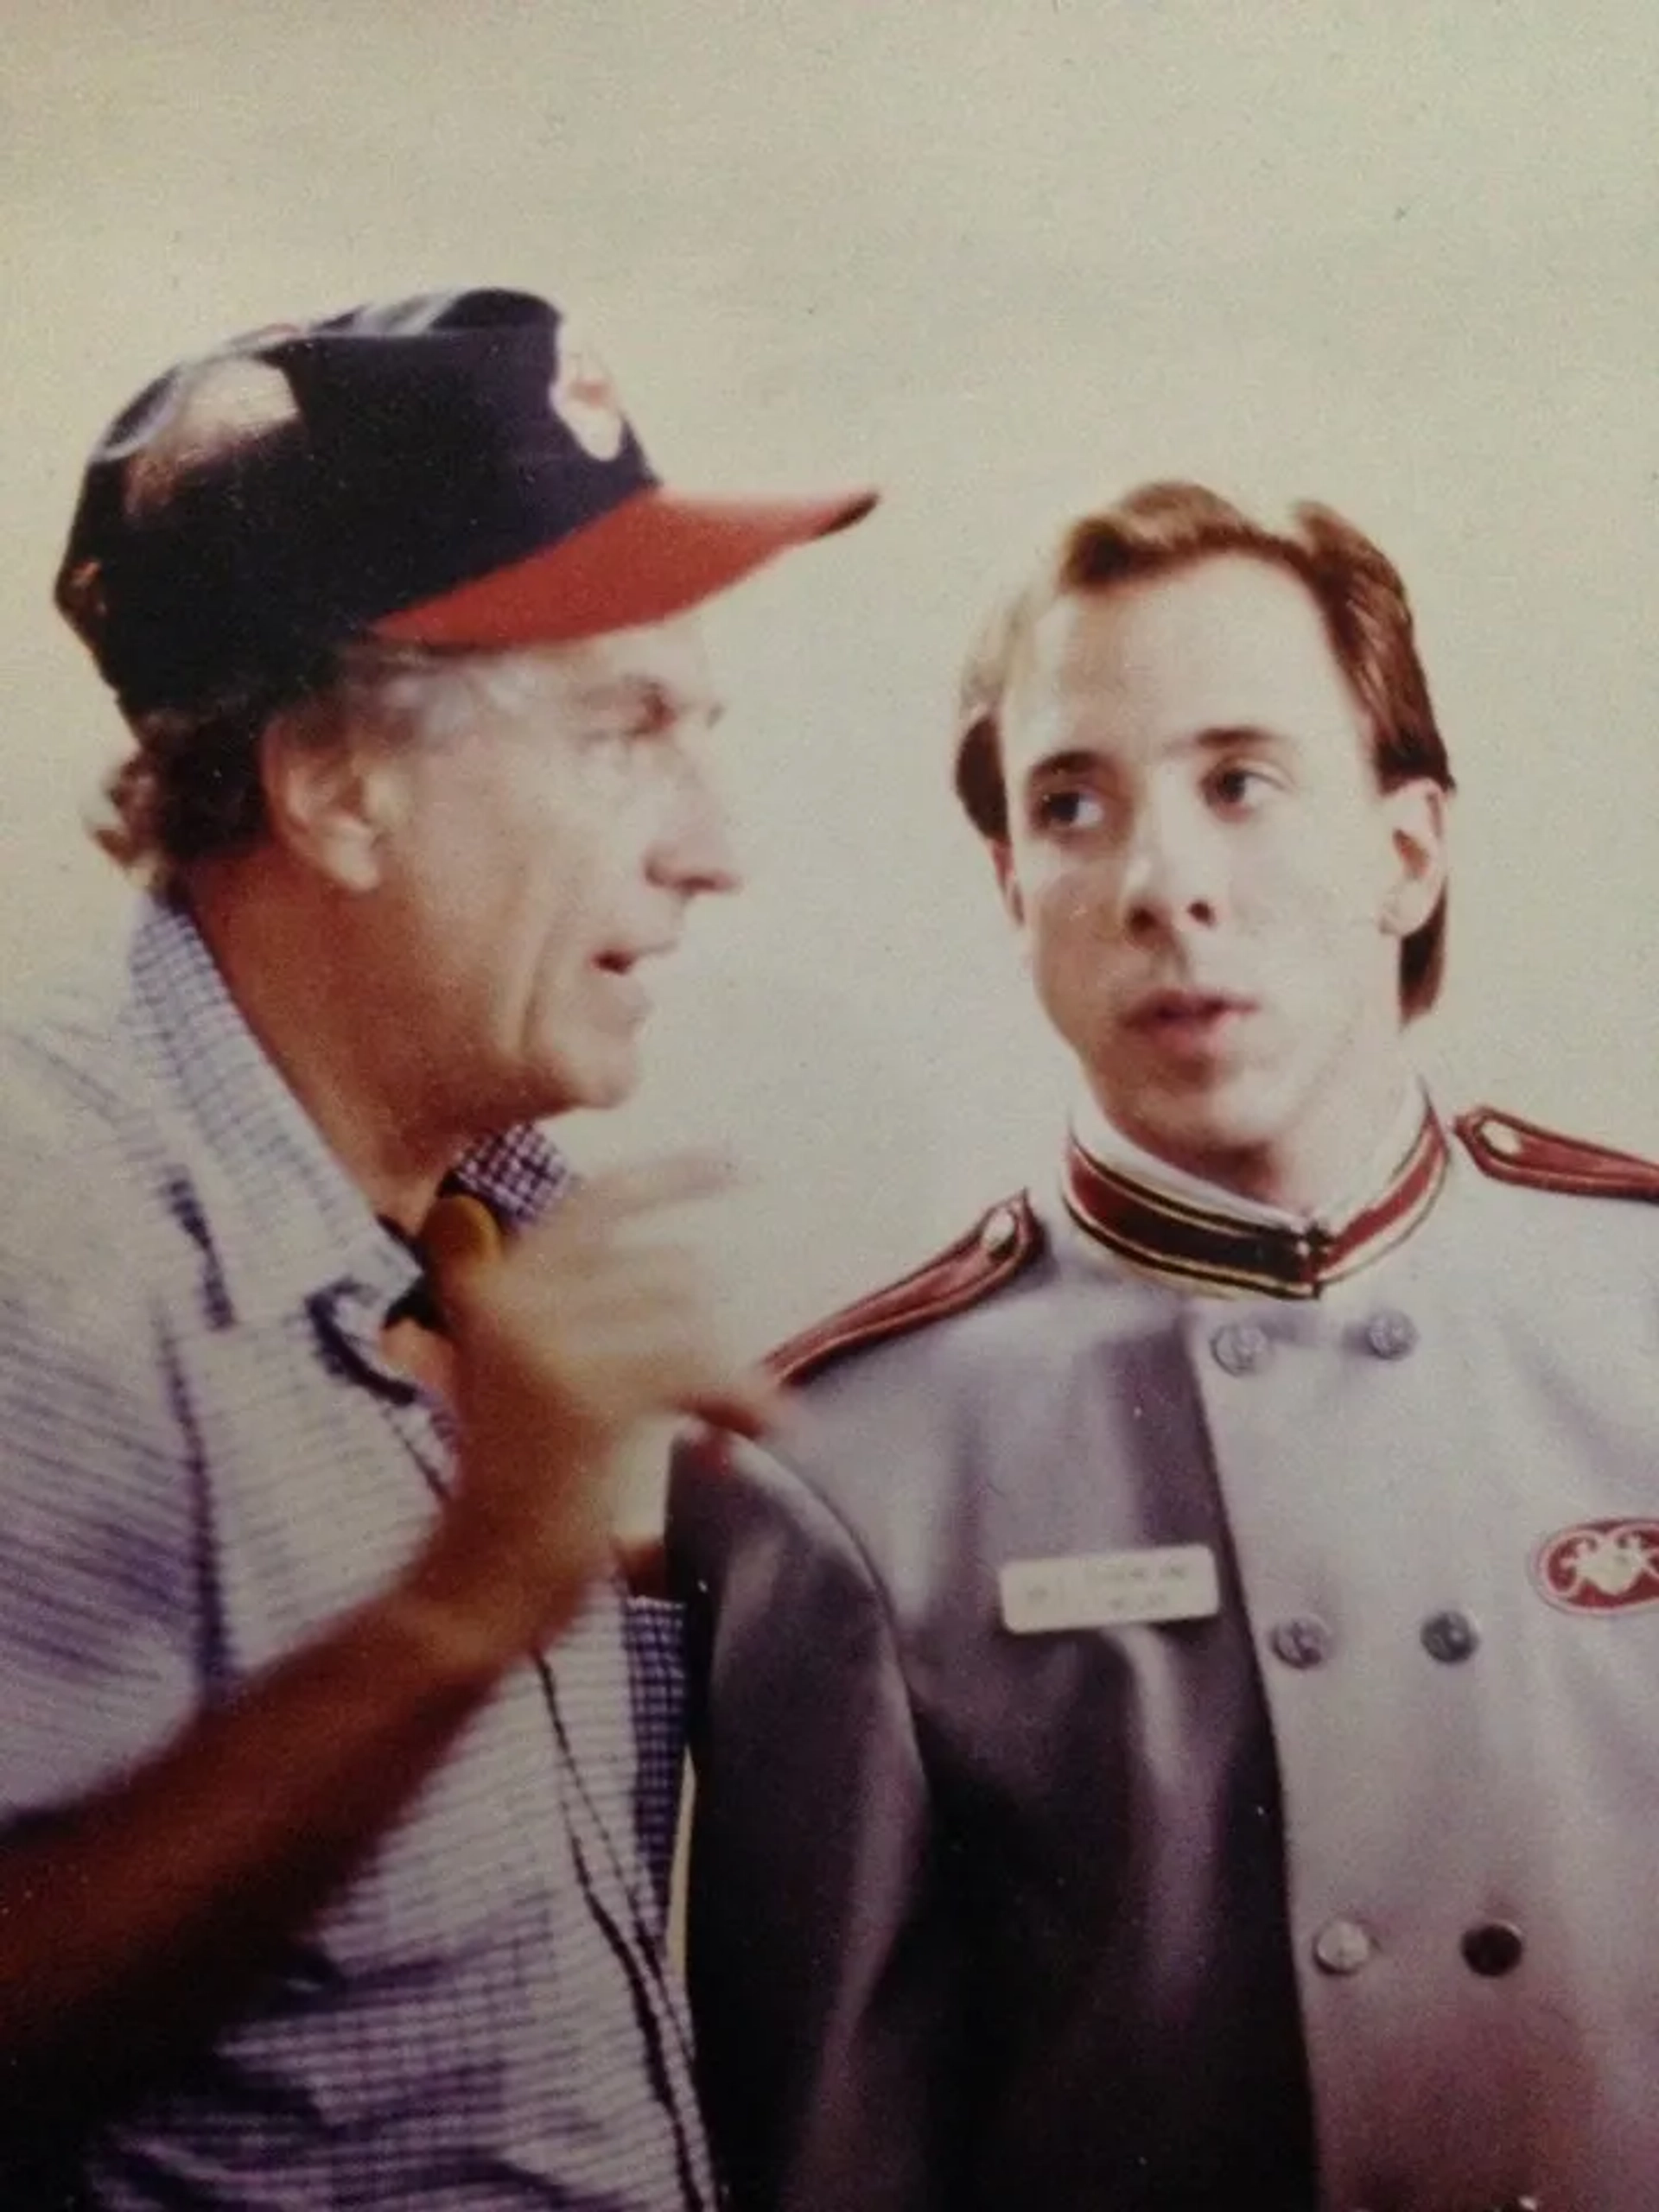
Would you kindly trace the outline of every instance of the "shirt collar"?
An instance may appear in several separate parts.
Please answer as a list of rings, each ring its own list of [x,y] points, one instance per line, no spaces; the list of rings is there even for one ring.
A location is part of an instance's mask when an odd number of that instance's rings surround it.
[[[1157,1160],[1112,1127],[1090,1098],[1076,1107],[1061,1175],[1061,1199],[1080,1229],[1143,1271],[1203,1289],[1255,1291],[1290,1298],[1316,1298],[1325,1286],[1373,1263],[1411,1233],[1432,1207],[1446,1174],[1447,1149],[1443,1132],[1421,1086],[1414,1078],[1382,1143],[1348,1195],[1306,1217],[1238,1194]]]
[[[181,906],[147,899],[139,914],[130,952],[130,984],[152,1062],[194,1138],[187,1155],[202,1219],[199,1225],[217,1265],[231,1312],[245,1319],[296,1310],[316,1294],[349,1283],[378,1305],[403,1294],[416,1279],[418,1264],[405,1245],[388,1232],[246,1024],[190,916]],[[527,1124],[482,1141],[456,1161],[452,1178],[515,1228],[537,1217],[571,1179],[569,1166],[538,1127]]]

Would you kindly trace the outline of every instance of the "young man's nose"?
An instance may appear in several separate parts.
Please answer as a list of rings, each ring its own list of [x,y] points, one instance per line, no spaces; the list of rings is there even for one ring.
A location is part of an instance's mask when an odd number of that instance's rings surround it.
[[[1207,925],[1214,923],[1218,909],[1220,856],[1212,826],[1187,809],[1150,804],[1138,814],[1130,833],[1122,877],[1121,906],[1123,923],[1131,933],[1140,934],[1181,923]]]

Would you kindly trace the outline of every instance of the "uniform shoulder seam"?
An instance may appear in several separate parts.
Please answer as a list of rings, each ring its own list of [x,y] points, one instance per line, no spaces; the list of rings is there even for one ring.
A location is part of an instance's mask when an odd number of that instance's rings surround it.
[[[1478,1105],[1457,1117],[1453,1129],[1478,1167],[1495,1180],[1570,1195],[1622,1198],[1659,1203],[1659,1162],[1559,1132],[1491,1105]]]
[[[846,1353],[910,1332],[969,1308],[1019,1274],[1042,1250],[1043,1234],[1027,1193],[1020,1192],[989,1208],[963,1236],[920,1266],[796,1334],[767,1355],[766,1366],[778,1379],[790,1385],[805,1382]]]

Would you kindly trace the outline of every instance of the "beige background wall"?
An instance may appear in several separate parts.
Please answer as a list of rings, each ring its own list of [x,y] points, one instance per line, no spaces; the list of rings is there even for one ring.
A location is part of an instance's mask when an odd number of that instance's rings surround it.
[[[709,485],[881,480],[889,499],[875,523],[765,578],[719,613],[734,792],[753,875],[746,899],[704,914],[663,1002],[646,1091],[624,1115],[570,1132],[585,1160],[694,1135],[728,1141],[753,1178],[720,1232],[741,1325],[766,1338],[950,1233],[1046,1149],[1065,1083],[1026,1006],[980,857],[946,796],[947,703],[957,652],[1001,556],[1052,512],[1154,473],[1197,473],[1235,491],[1318,494],[1349,509],[1406,569],[1460,778],[1453,989],[1431,1046],[1447,1088],[1659,1150],[1653,1026],[1659,987],[1659,790],[1653,610],[1659,600],[1657,13],[1647,0],[1154,3],[1154,0],[591,0],[0,1],[0,274],[9,315],[0,482],[5,714],[0,730],[0,954],[6,994],[119,913],[119,886],[77,838],[76,808],[117,736],[112,713],[45,601],[82,450],[114,406],[161,365],[234,328],[454,281],[524,283],[583,306],[661,465]]]

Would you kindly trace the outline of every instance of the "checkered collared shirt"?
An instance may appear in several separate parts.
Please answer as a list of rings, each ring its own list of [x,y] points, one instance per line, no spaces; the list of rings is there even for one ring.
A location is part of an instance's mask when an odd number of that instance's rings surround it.
[[[244,1025],[190,921],[155,904],[141,914],[125,970],[60,998],[4,1040],[0,1092],[0,1829],[67,1808],[156,1751],[197,1713],[385,1585],[420,1544],[449,1474],[453,1443],[442,1408],[381,1361],[380,1322],[416,1276],[412,1255],[380,1225]],[[270,1997],[139,2108],[91,2116],[74,2173],[83,2202],[103,2208],[594,2208],[594,2212],[702,2212],[715,2196],[693,2093],[685,2016],[664,1958],[664,1899],[679,1726],[677,1637],[664,1611],[605,1587],[553,1650],[510,1675],[410,1810],[289,1954]],[[567,1171],[537,1133],[521,1131],[469,1155],[461,1179],[512,1219],[530,1219],[561,1186]],[[0,2148],[0,2201],[12,2212],[32,2205]]]

